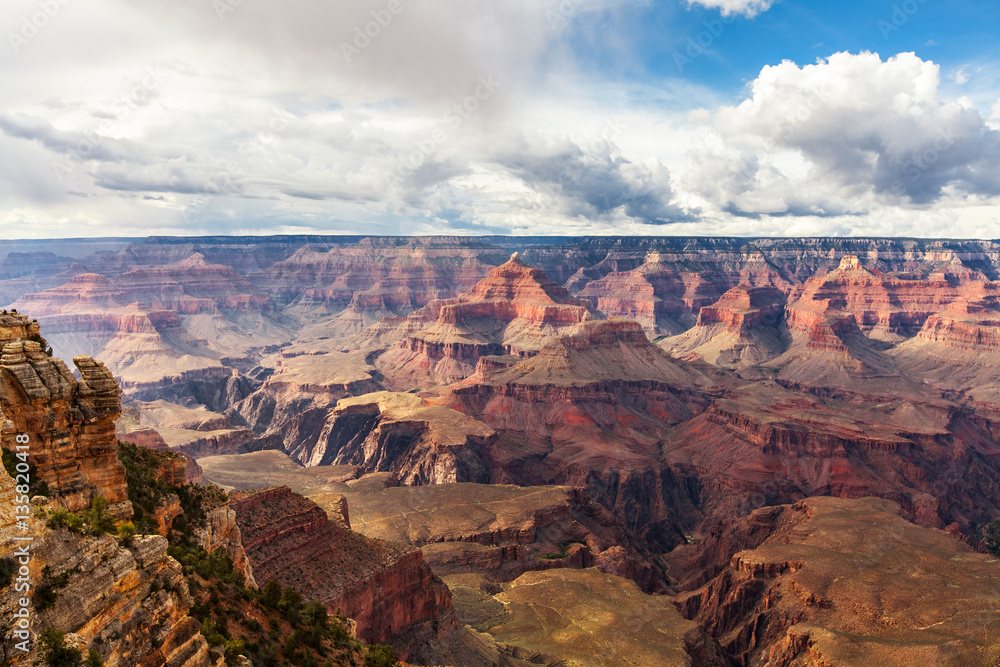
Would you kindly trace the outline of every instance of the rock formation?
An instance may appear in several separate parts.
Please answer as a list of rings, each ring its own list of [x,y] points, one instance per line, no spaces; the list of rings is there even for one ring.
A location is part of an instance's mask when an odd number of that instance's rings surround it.
[[[416,638],[445,638],[454,627],[451,598],[446,586],[430,572],[419,549],[368,539],[329,519],[319,506],[284,487],[277,487],[263,491],[236,493],[230,500],[230,506],[235,512],[243,546],[255,579],[259,583],[272,579],[297,590],[308,599],[320,600],[332,613],[339,612],[355,620],[359,637],[371,642],[385,643],[392,640],[404,654],[415,647],[407,643]]]
[[[37,477],[48,484],[52,498],[71,511],[88,507],[94,497],[102,496],[111,503],[112,515],[124,518],[132,515],[128,501],[124,469],[118,461],[114,422],[120,414],[119,396],[121,392],[111,373],[99,362],[83,355],[73,359],[82,376],[76,379],[61,360],[47,356],[43,351],[44,340],[40,337],[38,324],[21,315],[0,315],[0,417],[3,421],[3,447],[15,452],[15,437],[27,434],[31,461],[37,466]]]
[[[574,329],[596,317],[587,304],[570,296],[566,290],[547,278],[543,271],[526,266],[515,253],[508,262],[494,269],[466,294],[456,299],[435,301],[408,318],[410,322],[427,322],[427,326],[405,338],[398,346],[379,357],[375,366],[385,377],[388,388],[401,389],[454,382],[472,375],[479,357],[508,354],[528,357],[543,347],[548,338]]]
[[[732,528],[735,533],[758,533],[752,548],[736,553],[720,573],[703,586],[682,595],[678,601],[682,613],[708,629],[741,664],[768,667],[873,664],[894,665],[939,664],[967,665],[984,664],[1000,650],[1000,637],[990,630],[1000,625],[1000,560],[977,554],[944,533],[915,526],[901,518],[893,502],[869,498],[858,500],[811,498],[794,505],[763,509]],[[699,546],[708,552],[721,544],[722,536]]]
[[[428,564],[438,576],[481,573],[492,582],[509,582],[527,571],[557,568],[599,567],[602,571],[631,579],[647,592],[663,590],[663,575],[640,551],[611,512],[592,502],[581,490],[558,486],[526,487],[461,483],[413,487],[380,485],[375,475],[350,484],[344,494],[320,494],[312,498],[335,516],[340,500],[349,499],[354,529],[366,536],[420,547]]]
[[[186,615],[192,603],[180,565],[167,555],[167,540],[159,536],[136,538],[132,546],[126,547],[110,536],[94,537],[76,535],[64,529],[51,530],[32,516],[27,532],[15,526],[15,485],[4,469],[0,469],[0,558],[13,557],[24,544],[16,537],[31,537],[28,579],[35,602],[32,617],[34,631],[53,626],[85,649],[94,649],[108,667],[129,667],[136,665],[187,667],[224,667],[223,659],[210,656],[208,643],[200,633],[199,623]],[[0,591],[0,615],[12,620],[22,593],[9,586]],[[50,583],[53,599],[44,606],[39,603],[38,588],[42,583]],[[7,656],[14,659],[14,664],[26,664],[21,655],[8,646]]]
[[[677,357],[694,360],[701,360],[720,367],[737,368],[759,365],[782,354],[790,341],[783,324],[785,295],[775,288],[756,288],[740,285],[728,291],[715,304],[701,308],[695,326],[684,333],[662,341],[661,346]]]

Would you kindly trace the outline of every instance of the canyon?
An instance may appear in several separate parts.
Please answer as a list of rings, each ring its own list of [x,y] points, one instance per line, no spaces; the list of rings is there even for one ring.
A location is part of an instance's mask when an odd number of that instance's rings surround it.
[[[30,432],[37,441],[32,460],[54,506],[83,511],[100,494],[118,519],[130,517],[124,474],[114,455],[116,439],[182,456],[166,475],[176,482],[217,483],[231,493],[214,539],[259,584],[273,578],[351,617],[362,640],[391,643],[414,664],[548,664],[592,662],[598,644],[643,664],[754,665],[858,664],[866,650],[890,663],[990,660],[996,648],[944,615],[952,602],[939,578],[956,566],[971,580],[991,576],[992,556],[980,554],[984,526],[1000,518],[1000,245],[992,242],[878,239],[315,237],[124,240],[66,255],[12,243],[0,273],[0,292],[11,301],[0,318],[0,388],[7,450],[15,433]],[[882,562],[895,549],[943,603],[902,612],[915,593],[899,567],[874,578],[859,562]],[[991,588],[959,598],[986,614]],[[859,578],[865,586],[838,588],[840,578]],[[634,608],[635,618],[611,612],[624,604]],[[556,627],[573,627],[575,633],[556,640]],[[73,357],[74,374],[58,357]]]

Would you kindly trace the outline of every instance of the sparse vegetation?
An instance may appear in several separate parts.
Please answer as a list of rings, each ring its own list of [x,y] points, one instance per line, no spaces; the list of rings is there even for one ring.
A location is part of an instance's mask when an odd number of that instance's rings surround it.
[[[70,578],[75,572],[75,570],[68,570],[58,575],[53,575],[49,565],[43,568],[41,581],[35,589],[33,600],[36,611],[44,611],[52,607],[58,599],[59,591],[67,586]]]
[[[984,526],[981,531],[982,536],[981,543],[987,552],[997,557],[1000,557],[1000,520],[996,520]]]
[[[577,540],[568,540],[561,543],[559,552],[540,555],[539,558],[552,560],[556,560],[564,558],[568,556],[568,549],[573,544],[580,544],[586,547],[586,544]]]
[[[12,583],[14,576],[17,571],[17,565],[13,558],[5,557],[0,559],[0,591],[6,588]]]
[[[45,665],[49,667],[79,667],[83,662],[83,655],[80,649],[66,645],[64,633],[54,628],[49,628],[40,634],[38,639],[41,647],[41,655]]]
[[[77,534],[98,536],[118,533],[115,519],[107,513],[109,502],[101,496],[97,496],[92,502],[90,507],[79,513],[71,512],[63,508],[57,508],[47,516],[47,526],[52,529],[65,528]]]

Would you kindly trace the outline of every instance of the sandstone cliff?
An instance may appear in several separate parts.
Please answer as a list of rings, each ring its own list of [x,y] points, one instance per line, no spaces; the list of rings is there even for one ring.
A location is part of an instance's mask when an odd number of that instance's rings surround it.
[[[426,565],[418,549],[368,539],[329,519],[319,506],[282,486],[262,491],[237,493],[230,498],[230,506],[235,512],[247,559],[258,582],[274,579],[283,585],[294,588],[308,598],[320,601],[332,612],[340,612],[356,621],[358,636],[370,642],[394,642],[404,655],[417,647],[415,643],[444,638],[455,628],[449,591]]]
[[[14,524],[14,481],[0,468],[0,558],[12,557],[16,549],[25,545],[15,537],[31,537],[29,570],[33,602],[33,631],[37,634],[49,626],[65,632],[84,648],[96,650],[107,667],[130,667],[135,665],[183,667],[224,667],[222,659],[210,656],[208,643],[200,633],[198,622],[187,616],[191,601],[180,565],[167,555],[167,540],[158,536],[137,538],[128,548],[111,536],[93,537],[79,536],[64,529],[54,530],[45,527],[44,522],[31,517],[27,533]],[[13,618],[20,593],[10,586],[0,592],[0,612],[6,618]],[[41,584],[49,585],[51,599],[43,604],[38,592]],[[7,651],[16,664],[26,664],[23,654]]]
[[[494,269],[467,293],[456,299],[433,302],[411,317],[411,321],[430,323],[378,358],[375,366],[385,376],[387,386],[396,390],[458,381],[472,375],[479,357],[501,354],[529,356],[541,349],[550,337],[576,329],[585,322],[597,318],[587,303],[571,297],[567,291],[552,281],[542,271],[525,265],[515,254],[510,261]]]
[[[2,437],[4,448],[14,451],[16,435],[28,435],[31,460],[37,467],[37,477],[48,484],[53,498],[68,509],[76,510],[89,506],[93,497],[102,496],[112,504],[111,513],[120,518],[131,516],[131,508],[127,501],[124,469],[118,461],[114,422],[120,414],[120,389],[109,371],[99,362],[84,356],[74,358],[74,362],[81,374],[80,380],[76,379],[61,360],[45,356],[40,341],[38,324],[20,316],[3,315],[0,366],[0,419],[4,420]]]
[[[953,665],[983,664],[1000,650],[997,637],[987,629],[1000,624],[1000,560],[975,553],[943,533],[915,526],[898,516],[898,507],[889,501],[873,499],[851,500],[812,497],[794,505],[761,510],[732,529],[738,534],[766,525],[770,530],[750,549],[736,553],[720,574],[703,586],[681,596],[678,603],[684,615],[704,625],[741,664],[774,667],[869,664],[898,665],[932,664]],[[710,551],[721,543],[711,539],[702,548]]]

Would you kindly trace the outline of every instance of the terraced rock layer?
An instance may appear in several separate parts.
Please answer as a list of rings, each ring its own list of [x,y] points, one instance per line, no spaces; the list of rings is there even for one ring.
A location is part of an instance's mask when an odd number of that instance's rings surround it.
[[[319,506],[283,487],[233,494],[228,505],[235,511],[243,545],[255,579],[259,584],[271,579],[297,590],[306,598],[320,601],[332,612],[342,613],[356,621],[358,636],[371,643],[395,642],[404,654],[414,647],[406,645],[409,638],[418,637],[444,638],[454,627],[451,600],[447,587],[430,571],[418,549],[369,539],[351,531],[341,522],[332,522]]]

